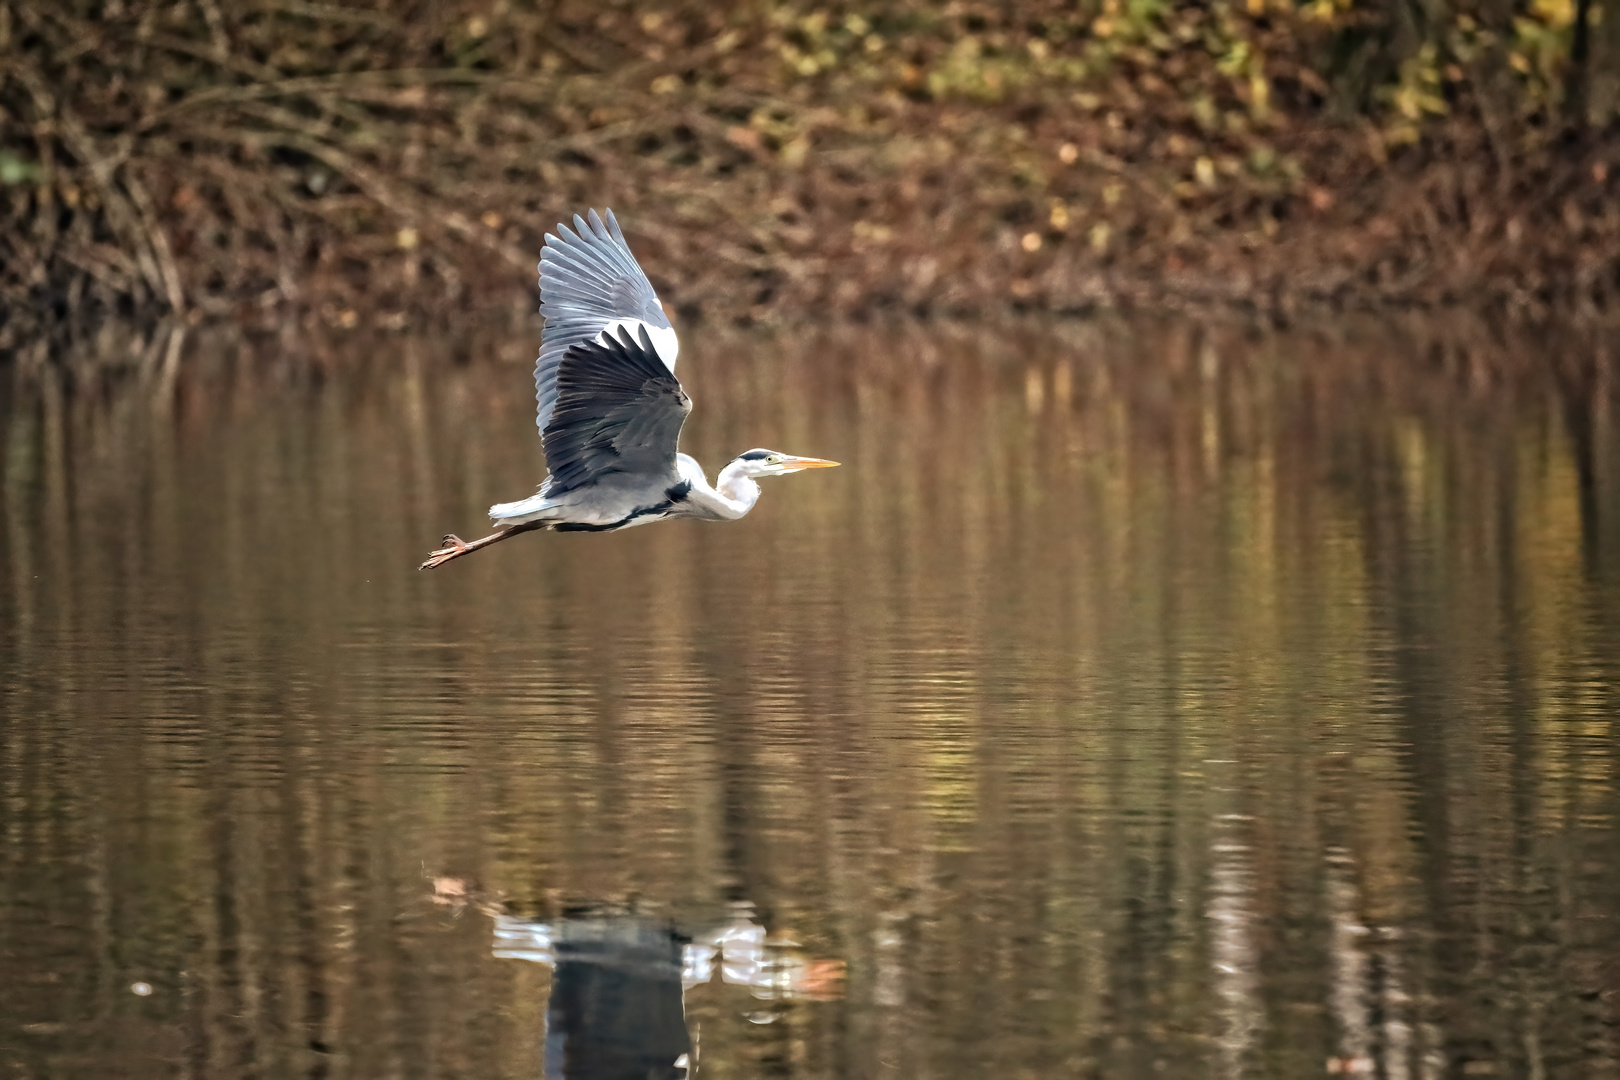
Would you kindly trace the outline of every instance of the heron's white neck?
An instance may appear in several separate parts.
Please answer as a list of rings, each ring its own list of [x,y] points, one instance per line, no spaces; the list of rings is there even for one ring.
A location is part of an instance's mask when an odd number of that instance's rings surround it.
[[[682,477],[691,482],[692,488],[688,498],[717,519],[734,520],[744,516],[755,506],[760,494],[759,485],[745,473],[746,464],[736,459],[723,468],[718,475],[716,485],[710,486],[700,465],[688,455],[682,454],[677,457]]]
[[[751,510],[759,498],[761,489],[755,480],[744,473],[745,465],[740,459],[731,462],[721,470],[717,478],[716,492],[736,507],[736,516],[741,517]]]

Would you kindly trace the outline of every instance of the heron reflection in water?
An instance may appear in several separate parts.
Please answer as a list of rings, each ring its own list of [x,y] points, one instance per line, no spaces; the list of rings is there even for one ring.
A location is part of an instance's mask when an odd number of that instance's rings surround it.
[[[631,253],[610,209],[604,218],[593,211],[546,237],[539,267],[541,310],[545,323],[535,376],[538,418],[549,474],[533,497],[490,507],[497,531],[470,543],[450,534],[420,567],[427,570],[525,531],[612,531],[671,518],[737,520],[752,510],[761,492],[756,480],[839,463],[759,448],[741,454],[721,469],[712,487],[700,463],[677,450],[678,437],[692,403],[673,374],[679,349],[676,335],[647,277]]]
[[[685,992],[713,980],[717,968],[724,983],[749,987],[757,999],[833,1000],[842,993],[842,962],[807,959],[793,950],[792,943],[767,940],[766,929],[741,912],[721,925],[689,935],[671,924],[624,915],[596,915],[587,912],[549,922],[495,914],[493,956],[543,963],[553,970],[545,1040],[544,1077],[551,1080],[678,1080],[698,1074],[699,1052],[685,1019]]]

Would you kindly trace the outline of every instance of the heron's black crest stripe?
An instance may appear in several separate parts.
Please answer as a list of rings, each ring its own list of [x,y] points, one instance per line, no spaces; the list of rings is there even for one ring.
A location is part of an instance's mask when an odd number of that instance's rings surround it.
[[[740,460],[761,461],[767,460],[770,456],[770,452],[763,450],[752,450],[739,455]]]

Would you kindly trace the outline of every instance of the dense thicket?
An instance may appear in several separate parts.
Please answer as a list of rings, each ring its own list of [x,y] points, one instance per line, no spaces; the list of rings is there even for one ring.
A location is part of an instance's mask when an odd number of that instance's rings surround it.
[[[1611,308],[1620,280],[1620,4],[1612,0],[1332,0],[1173,4],[1150,0],[804,4],[678,0],[664,6],[573,0],[382,0],[346,5],[286,0],[0,0],[0,345],[47,323],[83,325],[96,311],[230,313],[249,320],[293,308],[338,323],[402,324],[421,313],[476,303],[529,304],[533,258],[545,229],[585,205],[613,205],[673,305],[725,315],[1086,306],[1096,303],[1214,299],[1284,307],[1303,302],[1505,302],[1527,310]]]

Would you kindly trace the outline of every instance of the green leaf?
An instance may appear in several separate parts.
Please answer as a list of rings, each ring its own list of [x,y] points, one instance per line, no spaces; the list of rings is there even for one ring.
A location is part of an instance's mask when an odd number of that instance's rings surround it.
[[[16,186],[40,182],[44,177],[44,170],[38,163],[21,158],[8,151],[0,150],[0,184],[7,186]]]

